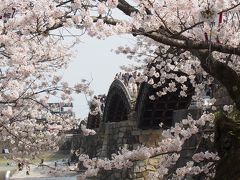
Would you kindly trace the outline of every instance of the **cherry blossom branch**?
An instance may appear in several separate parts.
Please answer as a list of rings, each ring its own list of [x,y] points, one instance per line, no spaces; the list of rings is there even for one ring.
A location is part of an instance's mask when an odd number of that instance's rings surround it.
[[[220,13],[225,12],[231,11],[232,10],[239,6],[240,6],[240,3],[237,3],[237,4],[231,7],[220,12]]]
[[[154,32],[144,32],[138,31],[135,33],[139,33],[139,35],[143,35],[152,39],[160,43],[161,43],[179,48],[185,49],[188,50],[207,50],[209,49],[209,45],[211,45],[212,52],[213,51],[218,51],[218,52],[231,54],[240,55],[240,48],[238,47],[234,47],[226,45],[219,44],[211,42],[211,43],[206,42],[202,41],[194,41],[189,39],[183,40],[179,40]]]
[[[194,28],[204,23],[203,21],[196,23],[193,25],[185,28],[181,31],[173,34],[171,37],[176,38],[185,32]]]

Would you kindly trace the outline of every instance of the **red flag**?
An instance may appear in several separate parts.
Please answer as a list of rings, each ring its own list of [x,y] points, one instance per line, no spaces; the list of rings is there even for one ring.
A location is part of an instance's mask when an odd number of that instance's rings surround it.
[[[223,12],[220,12],[219,15],[219,26],[222,22],[223,16]]]

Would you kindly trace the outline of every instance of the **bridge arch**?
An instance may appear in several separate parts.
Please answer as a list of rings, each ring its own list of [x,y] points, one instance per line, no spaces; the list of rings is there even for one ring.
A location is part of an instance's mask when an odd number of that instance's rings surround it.
[[[131,97],[126,87],[123,83],[123,82],[117,79],[115,80],[114,80],[109,89],[108,94],[106,98],[104,111],[103,114],[103,121],[106,122],[116,122],[123,121],[128,119],[128,115],[131,110]]]
[[[163,128],[168,128],[172,126],[173,126],[174,122],[173,121],[173,114],[174,110],[185,109],[187,109],[191,102],[191,100],[194,90],[190,83],[188,85],[189,90],[187,92],[187,97],[180,97],[179,94],[179,87],[176,92],[168,93],[165,95],[161,97],[156,98],[155,100],[151,100],[149,97],[157,92],[160,89],[155,89],[150,85],[145,82],[141,84],[139,92],[136,103],[136,107],[135,108],[137,116],[137,123],[139,128],[142,129],[156,129],[160,128],[159,124],[163,122]]]

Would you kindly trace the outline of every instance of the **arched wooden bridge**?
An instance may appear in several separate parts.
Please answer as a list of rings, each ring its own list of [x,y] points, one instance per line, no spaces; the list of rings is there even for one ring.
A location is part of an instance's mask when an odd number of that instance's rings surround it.
[[[180,86],[177,86],[178,90],[175,92],[165,95],[154,100],[149,99],[149,96],[157,92],[160,89],[155,89],[147,83],[142,83],[140,87],[136,101],[135,106],[133,106],[132,99],[126,87],[122,81],[115,79],[109,89],[105,103],[105,109],[104,107],[103,117],[101,121],[106,122],[118,122],[128,120],[128,114],[132,111],[136,111],[137,117],[137,124],[140,129],[155,129],[160,128],[159,124],[162,123],[164,128],[167,128],[173,125],[173,114],[174,110],[187,109],[191,102],[191,98],[193,94],[193,88],[189,83],[188,86],[187,97],[179,97]],[[87,126],[90,128],[97,128],[99,125],[99,117],[92,117],[91,114],[88,118],[93,126]]]

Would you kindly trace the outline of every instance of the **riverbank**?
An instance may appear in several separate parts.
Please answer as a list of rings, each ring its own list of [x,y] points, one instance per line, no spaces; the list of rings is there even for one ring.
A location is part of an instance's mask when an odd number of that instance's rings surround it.
[[[26,166],[24,166],[22,171],[19,171],[15,162],[12,161],[7,159],[2,155],[0,155],[0,180],[4,179],[5,175],[5,174],[9,169],[11,172],[11,179],[28,179],[28,180],[32,179],[36,180],[37,179],[45,180],[46,179],[62,179],[66,180],[75,179],[76,172],[74,170],[76,165],[72,164],[69,167],[68,160],[70,157],[69,153],[63,152],[48,152],[41,155],[37,158],[29,161],[30,165],[30,171],[28,176],[26,172],[27,171]],[[42,158],[44,161],[43,166],[39,166],[39,163],[40,165]]]
[[[11,180],[30,179],[35,179],[33,180],[40,179],[42,180],[47,179],[77,179],[74,177],[78,174],[74,171],[75,165],[68,166],[67,164],[59,161],[58,163],[57,161],[57,165],[55,165],[56,161],[49,161],[51,162],[47,162],[42,166],[34,165],[30,165],[30,169],[29,174],[25,173],[27,172],[27,170],[25,166],[22,171],[18,171],[18,170],[11,176]]]

